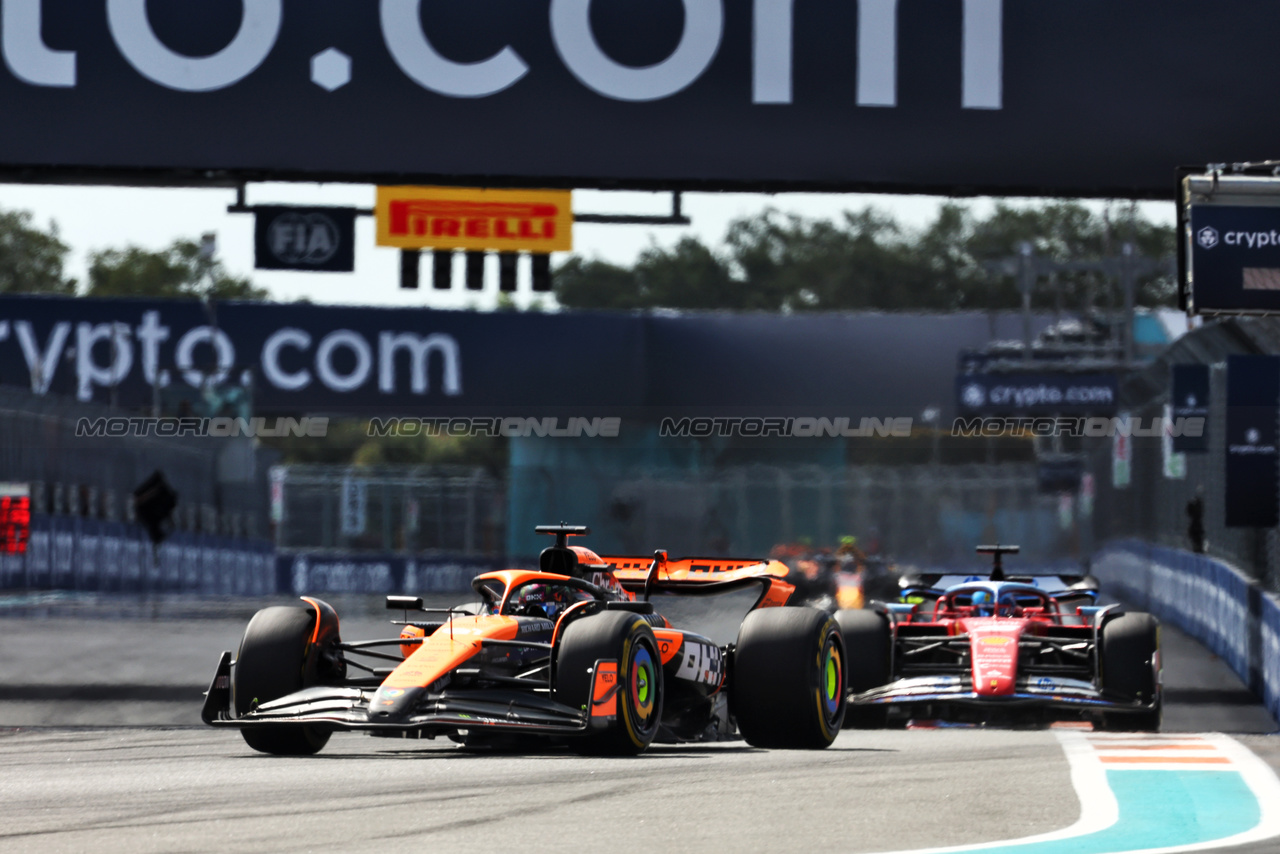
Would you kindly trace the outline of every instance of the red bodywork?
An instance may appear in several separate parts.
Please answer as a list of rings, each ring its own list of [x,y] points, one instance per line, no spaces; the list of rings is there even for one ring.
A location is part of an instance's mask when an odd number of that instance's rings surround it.
[[[1064,625],[1070,622],[1077,623],[1082,640],[1093,632],[1078,613],[1065,613],[1055,599],[1045,596],[1037,607],[1016,605],[999,608],[993,606],[986,612],[972,605],[959,605],[954,597],[947,595],[933,603],[928,616],[923,619],[918,607],[899,623],[924,631],[943,629],[938,633],[953,637],[967,637],[970,650],[970,671],[973,692],[982,697],[1005,697],[1015,695],[1017,688],[1020,645],[1024,638],[1044,637],[1049,626],[1057,627],[1059,635]]]

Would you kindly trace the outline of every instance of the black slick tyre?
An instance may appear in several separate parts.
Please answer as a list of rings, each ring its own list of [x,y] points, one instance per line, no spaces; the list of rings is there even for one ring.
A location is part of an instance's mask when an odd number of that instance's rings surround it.
[[[600,660],[617,660],[618,666],[617,716],[609,728],[573,738],[568,744],[578,752],[599,755],[635,755],[644,751],[656,737],[661,721],[664,691],[662,666],[657,643],[650,626],[640,615],[630,612],[610,611],[579,619],[565,628],[556,651],[555,684],[552,697],[558,702],[589,713],[592,707],[595,663]]]
[[[820,610],[805,607],[764,608],[750,613],[742,623],[733,657],[730,692],[731,708],[743,738],[752,746],[789,749],[823,749],[831,744],[840,731],[846,708],[845,645],[835,619]]]
[[[242,638],[232,677],[232,700],[237,716],[244,716],[256,706],[308,687],[306,657],[317,620],[316,612],[309,608],[292,606],[275,606],[258,611],[250,621]],[[318,752],[329,740],[330,732],[306,725],[269,727],[240,729],[245,741],[253,750],[276,755],[309,755]]]
[[[834,615],[844,639],[846,652],[847,690],[850,695],[856,695],[887,684],[891,677],[891,631],[887,616],[876,611],[866,610],[841,610]],[[846,728],[870,729],[883,728],[887,725],[888,705],[861,706],[851,703],[845,713],[844,724]]]
[[[1160,688],[1160,628],[1158,620],[1148,613],[1131,612],[1107,621],[1101,631],[1101,675],[1104,694],[1109,698],[1124,701],[1136,701],[1155,708],[1140,712],[1112,712],[1104,715],[1105,729],[1120,731],[1159,731],[1162,714]]]

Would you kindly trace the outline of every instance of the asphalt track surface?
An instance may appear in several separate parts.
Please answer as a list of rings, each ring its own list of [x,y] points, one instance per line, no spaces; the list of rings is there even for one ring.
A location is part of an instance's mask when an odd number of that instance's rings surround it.
[[[563,751],[506,755],[464,750],[446,740],[408,741],[337,734],[316,758],[279,758],[255,754],[233,733],[196,726],[201,691],[220,649],[234,649],[247,614],[171,603],[105,620],[101,603],[73,604],[10,610],[0,628],[0,852],[367,851],[560,851],[569,849],[679,851],[816,851],[881,852],[995,842],[1062,830],[1082,817],[1071,773],[1060,730],[928,729],[843,733],[831,749],[818,752],[761,751],[740,742],[655,747],[635,759],[581,758]],[[1275,769],[1280,769],[1276,724],[1223,664],[1177,631],[1165,631],[1166,733],[1226,732]],[[383,614],[360,609],[343,623],[346,638],[382,634]],[[1258,854],[1280,852],[1279,837],[1229,849]]]

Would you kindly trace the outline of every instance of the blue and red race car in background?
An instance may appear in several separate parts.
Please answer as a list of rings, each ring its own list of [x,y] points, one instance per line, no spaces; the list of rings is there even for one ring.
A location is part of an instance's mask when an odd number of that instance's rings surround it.
[[[1087,720],[1104,729],[1156,731],[1161,722],[1161,671],[1159,622],[1148,613],[1126,612],[1120,605],[1097,606],[1097,582],[1089,576],[1006,576],[1000,559],[1018,546],[978,546],[977,552],[993,555],[994,566],[989,578],[935,575],[903,576],[901,601],[836,613],[849,652],[847,726],[878,727],[915,718],[988,723],[1042,723],[1054,720]]]

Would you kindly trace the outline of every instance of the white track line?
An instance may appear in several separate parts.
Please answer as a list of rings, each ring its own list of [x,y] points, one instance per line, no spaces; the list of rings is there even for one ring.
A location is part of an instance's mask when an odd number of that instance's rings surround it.
[[[1270,766],[1234,739],[1222,734],[1098,734],[1067,730],[1055,731],[1070,766],[1071,780],[1081,807],[1080,817],[1073,825],[1058,831],[1009,840],[997,840],[983,843],[888,852],[881,854],[946,854],[981,851],[1008,846],[1031,846],[1085,836],[1105,830],[1119,821],[1119,805],[1107,781],[1108,769],[1214,770],[1238,772],[1254,794],[1260,808],[1260,821],[1248,831],[1222,839],[1173,847],[1132,849],[1114,854],[1171,854],[1233,847],[1280,836],[1280,781]],[[1110,742],[1120,745],[1137,744],[1156,746],[1165,742],[1169,751],[1181,751],[1177,745],[1204,742],[1204,749],[1197,745],[1195,755],[1204,755],[1203,749],[1219,752],[1231,761],[1225,765],[1182,764],[1135,764],[1108,766],[1101,761],[1097,748]],[[1139,750],[1117,755],[1136,755]]]

